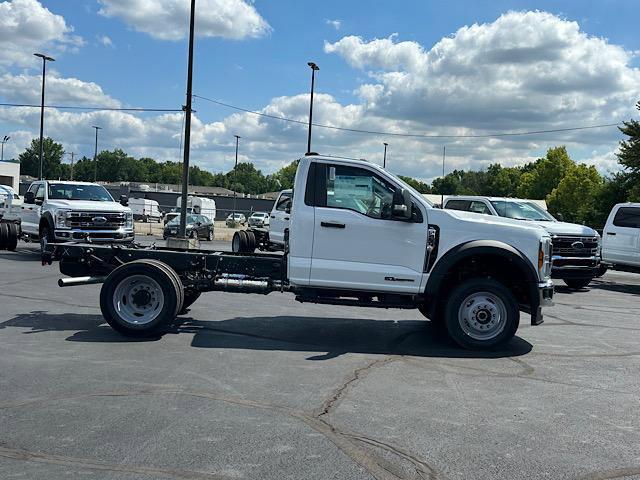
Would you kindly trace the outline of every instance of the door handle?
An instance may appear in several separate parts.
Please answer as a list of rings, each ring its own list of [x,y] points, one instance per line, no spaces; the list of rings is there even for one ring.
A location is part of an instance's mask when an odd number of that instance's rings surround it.
[[[617,233],[611,232],[607,232],[607,235],[615,236],[616,234]]]
[[[284,217],[284,220],[287,221],[291,218],[289,217]]]
[[[270,218],[275,219],[275,215],[271,215]]]
[[[321,226],[323,227],[330,228],[334,228],[343,229],[346,227],[345,224],[333,222],[321,222]]]

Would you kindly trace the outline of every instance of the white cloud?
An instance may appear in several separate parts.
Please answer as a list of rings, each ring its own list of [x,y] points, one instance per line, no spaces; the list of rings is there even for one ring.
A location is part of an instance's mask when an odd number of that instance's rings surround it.
[[[136,30],[146,33],[155,38],[165,40],[179,40],[186,37],[188,32],[190,5],[188,1],[180,0],[99,0],[101,7],[99,13],[108,17],[117,17]],[[220,37],[230,39],[254,38],[266,35],[271,31],[271,27],[260,15],[250,1],[242,0],[200,0],[196,5],[196,34],[203,37]]]
[[[74,78],[61,78],[53,71],[47,74],[46,83],[46,104],[93,106],[97,106],[113,108],[121,106],[120,102],[105,94],[98,84],[91,82],[87,82]],[[0,76],[0,96],[14,103],[40,103],[42,75],[12,75],[8,73]]]
[[[326,19],[325,22],[326,24],[331,26],[336,30],[340,30],[342,25],[342,21],[338,19],[330,20],[332,19]]]
[[[43,50],[52,55],[65,51],[74,50],[83,45],[82,38],[72,34],[73,28],[66,24],[65,20],[62,16],[54,14],[35,0],[12,0],[0,3],[0,65],[9,65],[28,66],[35,65],[38,60],[32,54],[37,51]]]
[[[97,36],[97,39],[103,46],[108,47],[114,48],[115,46],[112,40],[109,36],[105,35],[101,35],[103,36]]]

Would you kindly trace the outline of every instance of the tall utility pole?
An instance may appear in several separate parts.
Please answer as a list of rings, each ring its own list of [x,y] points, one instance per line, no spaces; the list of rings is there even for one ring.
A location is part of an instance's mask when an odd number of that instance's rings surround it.
[[[74,173],[74,157],[75,153],[73,152],[69,152],[71,157],[70,177],[70,180],[73,181]]]
[[[442,186],[441,188],[444,188],[445,168],[446,148],[446,146],[443,146],[443,150],[442,169],[442,177],[443,181]],[[444,202],[444,191],[441,189],[441,208],[443,208]]]
[[[239,140],[241,137],[237,135],[233,135],[236,139],[235,156],[234,180],[235,185],[234,186],[234,194],[233,213],[237,212],[236,211],[237,181],[237,174],[238,158]],[[234,220],[235,222],[235,217]]]
[[[180,223],[178,236],[182,238],[186,238],[186,226],[187,204],[189,173],[190,140],[191,128],[192,106],[193,63],[194,51],[195,12],[196,0],[191,0],[190,25],[188,55],[188,65],[187,86],[185,112],[184,156],[183,159],[182,184],[182,193],[180,211]]]
[[[2,141],[0,142],[2,146],[1,149],[0,161],[3,161],[4,159],[4,144],[8,142],[10,138],[10,137],[5,135]]]
[[[103,128],[102,127],[94,126],[91,127],[95,129],[95,140],[94,161],[94,182],[98,181],[97,180],[97,158],[98,138],[98,131]]]
[[[42,58],[43,62],[42,73],[41,100],[40,130],[39,155],[39,179],[42,180],[43,178],[43,137],[44,115],[45,91],[46,61],[56,61],[52,57],[39,53],[33,53],[37,57]]]
[[[383,141],[384,149],[383,164],[383,168],[386,168],[386,156],[388,143],[384,142]]]
[[[307,154],[311,154],[311,140],[312,124],[313,108],[314,90],[315,76],[315,72],[319,70],[319,67],[313,62],[308,62],[308,66],[311,68],[312,72],[311,88],[310,99],[310,109],[309,116],[308,135]]]

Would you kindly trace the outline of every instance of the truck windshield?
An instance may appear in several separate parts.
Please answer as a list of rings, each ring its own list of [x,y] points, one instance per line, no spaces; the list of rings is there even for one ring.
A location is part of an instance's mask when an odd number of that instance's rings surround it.
[[[67,200],[84,200],[91,201],[112,202],[113,199],[106,189],[99,185],[71,184],[60,184],[50,183],[48,190],[48,199]]]
[[[550,214],[533,202],[527,202],[505,201],[491,201],[499,216],[520,220],[537,221],[557,221]]]

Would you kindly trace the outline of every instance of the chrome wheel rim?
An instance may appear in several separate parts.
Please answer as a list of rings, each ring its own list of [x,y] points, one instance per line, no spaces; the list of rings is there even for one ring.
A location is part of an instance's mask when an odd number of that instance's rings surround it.
[[[156,319],[161,312],[164,305],[164,295],[160,286],[154,279],[144,275],[134,275],[124,279],[116,286],[113,296],[113,306],[121,319],[127,323],[134,325],[144,325],[149,323]]]
[[[477,292],[468,296],[461,304],[458,311],[458,320],[461,327],[465,334],[476,340],[491,340],[500,334],[505,328],[507,321],[507,309],[504,301],[497,296],[489,292]]]

